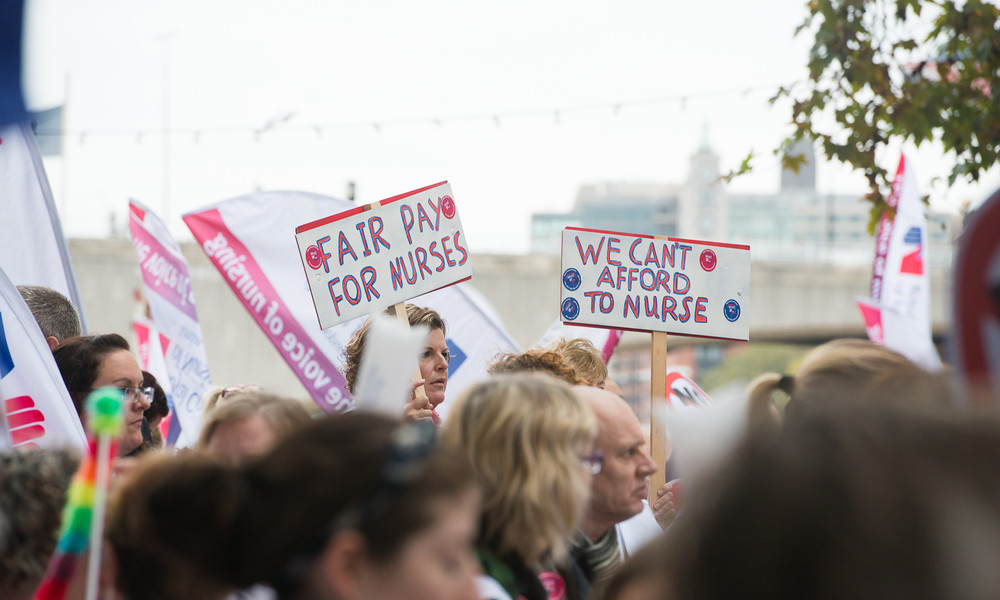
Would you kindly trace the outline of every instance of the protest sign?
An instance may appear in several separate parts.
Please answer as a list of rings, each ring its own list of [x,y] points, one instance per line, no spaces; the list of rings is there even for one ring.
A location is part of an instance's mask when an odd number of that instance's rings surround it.
[[[285,191],[281,192],[260,192],[223,201],[185,215],[184,220],[211,261],[239,300],[319,405],[328,412],[342,412],[353,404],[341,372],[336,368],[351,334],[365,321],[363,316],[325,330],[320,330],[307,283],[302,280],[299,253],[293,236],[276,236],[273,231],[292,230],[299,224],[349,209],[353,204],[344,200],[306,192]],[[495,310],[479,292],[465,284],[457,284],[430,293],[418,299],[420,304],[438,311],[447,322],[447,340],[451,355],[447,398],[454,398],[467,386],[488,377],[486,366],[495,353],[518,350],[517,344],[508,334]],[[447,400],[437,410],[444,416],[450,404]]]
[[[15,287],[0,267],[0,417],[0,449],[11,446],[38,447],[57,447],[64,446],[85,448],[86,436],[79,417],[61,376],[49,347],[33,316]]]
[[[668,369],[666,380],[666,388],[669,392],[667,403],[668,408],[684,406],[709,406],[713,404],[711,397],[691,379],[680,371],[675,369]]]
[[[177,244],[160,219],[141,203],[131,200],[130,205],[130,232],[147,293],[151,313],[158,332],[165,363],[168,385],[164,389],[181,428],[181,436],[175,444],[182,447],[193,445],[200,431],[203,399],[212,386],[210,373],[200,325],[197,315],[188,266]]]
[[[750,281],[750,246],[571,227],[566,227],[562,236],[560,316],[568,324],[651,332],[651,346],[650,449],[658,470],[653,479],[651,494],[663,484],[667,451],[665,423],[656,417],[654,398],[669,399],[667,380],[667,334],[746,341],[749,337]]]
[[[749,337],[750,259],[749,246],[669,238],[570,227],[563,230],[562,250],[560,315],[564,323],[630,330],[665,332],[693,336],[747,341]]]
[[[954,281],[955,299],[953,306],[953,329],[952,352],[970,403],[1000,405],[1000,234],[1000,191],[997,191],[970,215],[960,242],[955,263]]]
[[[467,244],[449,183],[443,182],[378,202],[369,210],[359,207],[296,227],[296,240],[320,326],[324,329],[362,315],[369,314],[437,289],[472,278],[472,268]]]

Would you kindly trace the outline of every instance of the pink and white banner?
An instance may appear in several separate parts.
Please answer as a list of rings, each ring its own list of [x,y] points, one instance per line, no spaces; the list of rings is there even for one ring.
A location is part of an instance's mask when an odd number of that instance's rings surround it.
[[[346,343],[365,317],[323,330],[318,325],[309,288],[303,276],[301,261],[294,233],[298,225],[339,213],[355,205],[346,201],[307,192],[261,192],[227,200],[184,216],[184,220],[196,239],[236,296],[268,337],[320,407],[331,413],[342,412],[351,406],[353,400],[346,388],[346,382],[338,369]],[[493,309],[474,289],[459,284],[409,301],[436,309],[446,321],[449,347],[452,353],[448,397],[453,398],[469,383],[486,377],[486,364],[497,352],[516,349],[517,345],[505,331]],[[438,410],[444,412],[449,407],[447,400]]]
[[[138,356],[141,369],[150,373],[156,378],[158,384],[167,396],[170,413],[160,422],[160,429],[164,439],[168,439],[171,421],[175,412],[172,403],[172,394],[163,346],[163,340],[154,322],[143,314],[133,315],[132,326],[136,341],[136,352]],[[174,444],[177,440],[167,440]]]
[[[0,417],[0,449],[12,446],[37,447],[51,447],[68,446],[86,448],[86,436],[75,408],[66,389],[52,354],[37,323],[14,285],[0,268]]]
[[[137,201],[131,200],[130,205],[130,230],[152,314],[165,363],[169,394],[173,412],[181,427],[181,434],[175,445],[181,447],[189,446],[195,442],[200,431],[203,399],[212,386],[208,363],[192,290],[188,266],[177,244],[158,217]]]
[[[14,285],[36,285],[48,287],[58,291],[70,299],[78,311],[85,332],[86,323],[69,253],[34,136],[28,125],[12,125],[0,129],[0,265]]]
[[[932,341],[930,310],[930,288],[927,265],[927,232],[924,208],[919,198],[916,179],[911,166],[903,155],[899,163],[889,203],[896,208],[896,216],[891,222],[884,218],[879,227],[872,281],[872,299],[881,311],[881,329],[885,346],[901,353],[926,369],[936,370],[941,368],[941,362]],[[867,314],[866,322],[873,316]],[[890,326],[890,318],[895,324]]]

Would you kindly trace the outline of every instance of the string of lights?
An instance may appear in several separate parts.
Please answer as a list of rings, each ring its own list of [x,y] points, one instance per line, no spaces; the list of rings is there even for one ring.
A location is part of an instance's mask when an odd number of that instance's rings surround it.
[[[292,121],[294,112],[271,120],[261,126],[202,126],[131,128],[54,128],[49,125],[36,127],[36,136],[62,136],[77,137],[82,144],[90,136],[132,137],[140,144],[146,136],[191,136],[196,144],[206,135],[252,136],[258,142],[265,133],[273,130],[310,132],[318,136],[334,131],[352,129],[369,129],[379,134],[390,128],[421,126],[443,127],[462,123],[485,122],[501,128],[505,122],[529,118],[550,117],[555,125],[561,124],[563,116],[588,113],[602,113],[620,116],[626,110],[644,106],[676,104],[680,110],[686,110],[689,102],[705,99],[739,95],[746,97],[760,91],[775,92],[781,84],[774,83],[737,88],[721,89],[618,101],[584,104],[553,108],[541,108],[462,114],[446,116],[391,118],[372,120],[338,121],[310,123],[297,123]]]

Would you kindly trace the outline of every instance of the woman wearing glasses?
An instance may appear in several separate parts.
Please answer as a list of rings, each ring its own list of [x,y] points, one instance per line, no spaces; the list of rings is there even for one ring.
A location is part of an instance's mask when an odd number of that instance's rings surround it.
[[[580,579],[568,565],[568,541],[577,527],[589,496],[590,477],[601,470],[601,456],[593,450],[598,424],[590,407],[566,384],[544,373],[503,374],[468,388],[456,402],[443,429],[442,444],[466,454],[479,476],[485,492],[477,552],[485,575],[477,579],[481,596],[488,600],[581,598]]]
[[[143,444],[143,411],[149,407],[154,389],[143,387],[143,373],[126,339],[117,334],[104,334],[71,338],[56,348],[53,353],[56,363],[80,417],[84,418],[83,404],[91,391],[103,387],[115,387],[122,390],[125,398],[125,422],[118,449],[121,456],[129,455]]]

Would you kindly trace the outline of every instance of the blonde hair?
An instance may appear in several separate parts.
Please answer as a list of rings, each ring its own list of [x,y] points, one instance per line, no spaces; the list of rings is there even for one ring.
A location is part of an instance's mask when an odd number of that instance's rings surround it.
[[[567,540],[577,526],[589,496],[589,483],[581,465],[580,454],[596,437],[597,423],[591,408],[568,385],[549,376],[538,374],[497,375],[468,388],[456,402],[443,428],[442,445],[465,454],[479,475],[484,495],[479,547],[499,555],[513,550],[529,565],[537,565],[548,557],[559,561],[567,555]]]
[[[368,317],[359,329],[353,333],[344,350],[345,363],[343,371],[349,389],[353,394],[362,355],[364,351],[367,334],[373,320]],[[411,304],[406,304],[407,319],[410,325],[425,325],[431,330],[440,329],[443,335],[447,335],[445,322],[437,312],[432,309],[418,306]],[[385,314],[389,313],[387,308]]]
[[[872,398],[873,392],[884,391],[887,400],[900,399],[902,388],[913,389],[925,385],[931,388],[932,394],[920,394],[922,401],[945,404],[948,393],[945,383],[940,377],[927,372],[898,352],[863,339],[837,339],[818,346],[805,355],[794,377],[767,372],[750,383],[748,390],[748,404],[751,420],[759,419],[771,409],[774,391],[781,390],[798,402],[819,403],[840,403],[859,398]]]
[[[217,405],[205,415],[197,445],[201,449],[205,449],[218,428],[223,424],[232,423],[258,414],[268,423],[276,438],[280,438],[289,432],[303,426],[311,420],[310,414],[299,401],[255,390],[242,390],[231,400],[227,397],[225,401]]]
[[[565,360],[576,372],[580,376],[587,380],[591,386],[607,379],[608,369],[602,354],[588,338],[560,338],[550,346],[551,350],[563,356]]]

